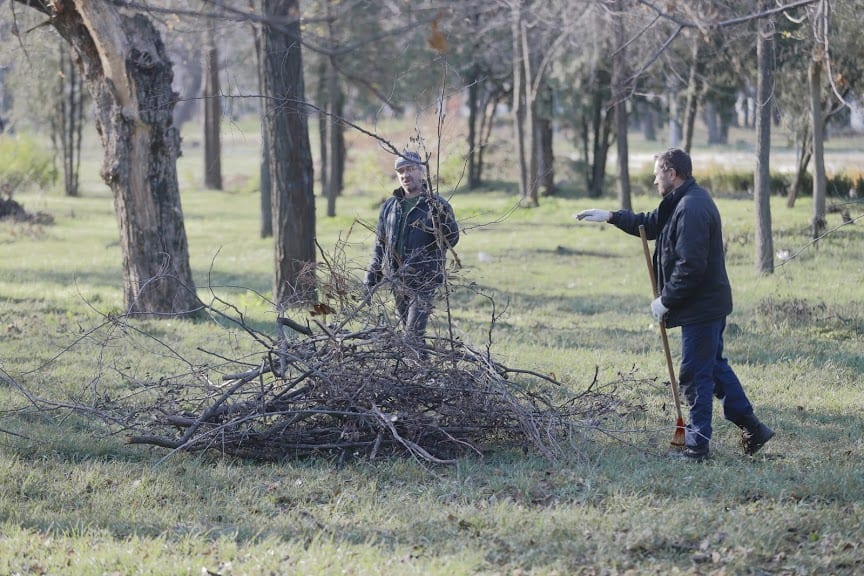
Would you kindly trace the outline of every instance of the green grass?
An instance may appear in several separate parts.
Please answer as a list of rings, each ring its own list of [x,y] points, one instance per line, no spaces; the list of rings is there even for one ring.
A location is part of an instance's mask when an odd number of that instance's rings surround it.
[[[777,436],[756,459],[741,456],[734,427],[716,417],[713,459],[705,465],[687,466],[663,457],[674,425],[659,335],[649,316],[650,289],[640,242],[608,226],[576,222],[574,213],[591,206],[614,208],[613,199],[543,198],[538,209],[511,211],[517,198],[500,191],[456,192],[451,200],[465,230],[457,251],[464,266],[453,276],[452,309],[456,330],[472,343],[484,344],[493,308],[483,294],[493,297],[498,311],[491,349],[506,365],[551,373],[574,390],[585,389],[598,369],[600,383],[618,382],[622,398],[645,405],[645,413],[605,422],[609,436],[586,431],[559,462],[504,449],[448,467],[428,469],[412,459],[340,464],[327,458],[268,464],[179,454],[162,461],[165,450],[124,445],[122,432],[63,410],[26,410],[28,403],[8,382],[0,383],[0,574],[422,574],[854,574],[864,569],[864,494],[862,395],[864,312],[861,225],[841,227],[814,247],[808,247],[809,202],[804,198],[790,211],[779,197],[773,203],[775,249],[805,250],[767,277],[754,271],[753,201],[720,197],[735,302],[726,349],[761,417],[777,430]],[[92,159],[83,198],[32,193],[15,196],[29,210],[46,210],[56,217],[55,226],[0,225],[0,367],[41,399],[92,400],[129,391],[141,382],[213,362],[206,350],[239,355],[255,350],[239,331],[223,323],[177,320],[134,323],[137,332],[102,322],[122,309],[120,257],[112,200],[94,178],[96,161]],[[193,270],[202,297],[210,286],[265,330],[272,324],[272,310],[255,292],[267,294],[271,287],[272,241],[258,238],[258,200],[242,186],[254,145],[240,136],[231,140],[233,155],[245,159],[228,192],[202,192],[196,183],[200,159],[184,157],[179,168]],[[319,205],[318,240],[327,250],[346,237],[345,256],[358,281],[371,247],[371,234],[353,220],[374,221],[377,203],[392,181],[363,182],[379,159],[369,152],[354,156],[358,166],[332,220]],[[651,210],[657,198],[638,195],[635,209]],[[673,354],[677,356],[678,331],[671,331]],[[840,224],[839,214],[830,214],[829,227]]]

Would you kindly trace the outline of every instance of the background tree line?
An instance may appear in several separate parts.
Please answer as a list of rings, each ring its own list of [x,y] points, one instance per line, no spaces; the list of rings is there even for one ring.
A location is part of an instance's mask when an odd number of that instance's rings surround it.
[[[112,189],[121,234],[126,308],[131,312],[147,314],[192,314],[199,306],[190,268],[176,170],[182,124],[199,113],[203,118],[206,187],[221,188],[221,121],[253,113],[261,118],[261,235],[274,237],[274,298],[279,306],[314,297],[315,189],[327,197],[327,216],[335,215],[346,163],[346,130],[357,130],[374,139],[376,122],[384,117],[410,117],[426,110],[451,113],[445,102],[457,101],[466,130],[464,187],[475,190],[488,181],[490,145],[512,149],[521,204],[530,207],[556,192],[556,142],[566,141],[579,152],[576,163],[585,195],[600,198],[614,184],[620,207],[630,207],[631,179],[628,170],[628,133],[639,129],[647,140],[691,150],[697,120],[705,124],[708,145],[727,143],[730,126],[752,127],[757,135],[753,187],[757,222],[756,267],[766,273],[774,269],[769,206],[771,127],[782,126],[794,141],[798,156],[795,178],[787,193],[790,205],[812,181],[814,238],[824,233],[827,190],[823,143],[832,131],[852,129],[860,120],[863,48],[855,24],[864,0],[654,2],[647,0],[452,0],[403,2],[399,0],[346,0],[146,1],[3,1],[0,117],[7,130],[49,129],[62,161],[66,192],[76,194],[81,125],[94,113],[105,155],[101,176]],[[618,158],[614,178],[607,173],[612,150]],[[310,130],[318,131],[318,150],[311,150]],[[509,126],[505,139],[492,127]],[[382,140],[384,149],[397,153],[396,145]]]

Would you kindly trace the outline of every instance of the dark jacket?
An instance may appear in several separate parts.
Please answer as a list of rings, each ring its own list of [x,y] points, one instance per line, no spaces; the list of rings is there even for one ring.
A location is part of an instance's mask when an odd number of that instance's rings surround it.
[[[406,233],[401,255],[396,252],[397,233],[402,217],[402,199],[404,195],[402,188],[397,188],[392,195],[382,206],[379,216],[373,256],[366,275],[365,284],[370,287],[375,286],[385,277],[399,281],[414,289],[434,288],[443,283],[443,272],[446,250],[459,242],[459,230],[451,206],[442,196],[425,192],[420,196],[416,205],[407,214]]]
[[[668,327],[696,324],[718,319],[729,315],[733,308],[731,290],[726,270],[719,210],[710,195],[691,178],[664,197],[657,209],[649,213],[635,213],[624,210],[613,212],[609,222],[626,232],[638,236],[640,224],[645,226],[647,239],[656,239],[653,264],[662,303],[669,309],[666,321]]]

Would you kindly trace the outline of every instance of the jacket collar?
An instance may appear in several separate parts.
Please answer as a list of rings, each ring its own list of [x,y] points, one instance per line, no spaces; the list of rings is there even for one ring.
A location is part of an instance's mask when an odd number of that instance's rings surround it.
[[[662,199],[657,211],[658,217],[658,224],[659,228],[663,228],[680,201],[690,190],[695,184],[695,179],[691,176],[684,181],[681,185],[676,188]]]

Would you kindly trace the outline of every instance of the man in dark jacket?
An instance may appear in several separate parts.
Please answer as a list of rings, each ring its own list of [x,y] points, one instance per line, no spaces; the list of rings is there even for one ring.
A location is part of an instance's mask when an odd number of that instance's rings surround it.
[[[416,152],[405,152],[396,158],[395,167],[401,186],[393,191],[392,197],[385,201],[380,211],[373,255],[364,281],[370,293],[381,281],[389,281],[394,294],[398,313],[407,335],[422,341],[433,304],[436,290],[443,283],[446,249],[456,245],[459,239],[459,230],[450,204],[441,196],[427,190],[421,158]]]
[[[724,417],[742,429],[742,445],[746,454],[755,454],[775,433],[758,420],[738,378],[723,354],[723,336],[727,317],[732,311],[731,289],[725,266],[720,214],[708,192],[697,184],[693,176],[690,156],[680,149],[671,149],[655,157],[654,183],[663,199],[653,212],[637,214],[627,210],[610,211],[591,209],[576,214],[579,220],[610,223],[630,234],[639,236],[639,225],[644,225],[648,239],[656,239],[653,263],[660,296],[651,303],[653,317],[671,327],[680,326],[682,331],[682,357],[679,375],[681,387],[690,407],[690,421],[685,430],[685,448],[681,455],[689,460],[700,461],[708,457],[712,426],[712,394],[722,401]]]

